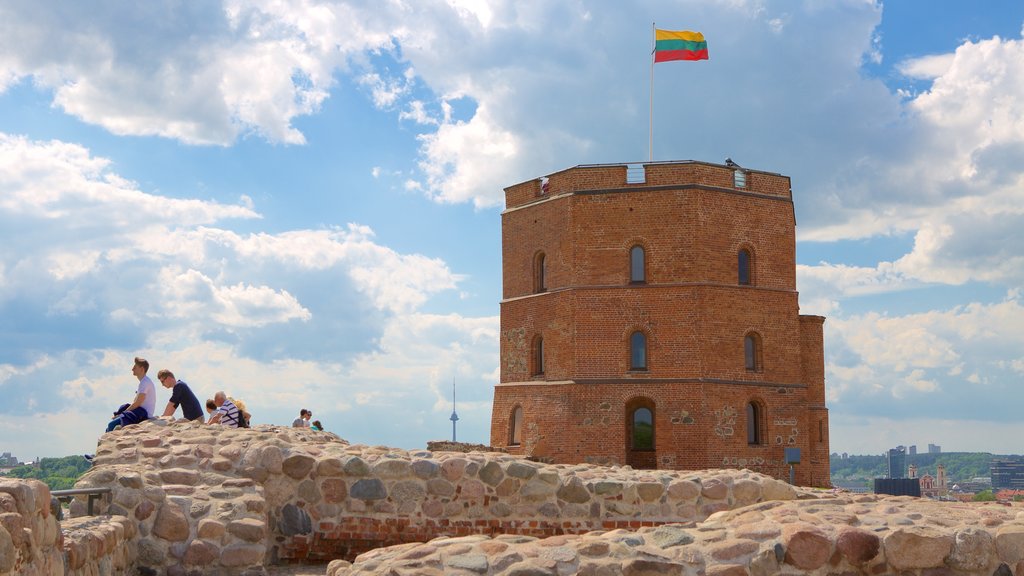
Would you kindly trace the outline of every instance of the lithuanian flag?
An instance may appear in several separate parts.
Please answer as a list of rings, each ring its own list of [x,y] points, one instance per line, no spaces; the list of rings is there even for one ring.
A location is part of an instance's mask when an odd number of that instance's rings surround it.
[[[707,44],[703,35],[699,32],[685,31],[675,31],[655,29],[655,38],[654,62],[662,62],[678,60],[687,60],[692,61],[709,59]]]

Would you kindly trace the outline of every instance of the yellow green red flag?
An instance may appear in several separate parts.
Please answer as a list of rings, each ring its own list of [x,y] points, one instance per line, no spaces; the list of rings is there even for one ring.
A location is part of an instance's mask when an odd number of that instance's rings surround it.
[[[654,63],[678,60],[687,60],[692,61],[709,59],[707,44],[702,33],[690,31],[675,31],[655,29]]]

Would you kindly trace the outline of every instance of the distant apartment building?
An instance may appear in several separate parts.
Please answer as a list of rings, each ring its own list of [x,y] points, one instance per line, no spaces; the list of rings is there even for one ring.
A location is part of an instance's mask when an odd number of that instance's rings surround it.
[[[1010,489],[1019,490],[1024,489],[1024,460],[1016,459],[993,459],[990,465],[990,472],[992,488],[997,490],[1002,489]]]
[[[904,478],[906,469],[906,448],[902,445],[889,450],[887,454],[888,474],[888,478],[893,479]]]
[[[14,467],[19,465],[18,459],[9,452],[4,452],[0,457],[0,467]]]
[[[929,443],[928,446],[928,453],[931,454],[937,454],[941,453],[941,446]]]
[[[908,447],[908,455],[912,457],[917,455],[917,449],[916,445],[912,445]]]

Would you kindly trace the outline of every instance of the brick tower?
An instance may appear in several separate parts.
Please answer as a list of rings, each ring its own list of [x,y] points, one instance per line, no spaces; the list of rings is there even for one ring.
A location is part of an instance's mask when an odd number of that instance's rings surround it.
[[[795,280],[795,218],[788,176],[702,162],[656,162],[639,165],[582,165],[507,188],[502,223],[503,261],[503,299],[501,303],[500,382],[495,388],[490,443],[514,453],[556,463],[613,463],[666,469],[746,468],[788,480],[792,469],[797,485],[829,486],[828,414],[824,394],[823,317],[800,315]]]

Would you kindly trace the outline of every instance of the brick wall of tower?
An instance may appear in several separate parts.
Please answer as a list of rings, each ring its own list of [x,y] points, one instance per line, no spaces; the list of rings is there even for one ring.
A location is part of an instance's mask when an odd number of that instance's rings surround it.
[[[524,422],[521,445],[508,447],[509,452],[556,463],[591,463],[628,464],[626,404],[639,396],[650,399],[658,406],[655,412],[656,460],[660,469],[748,468],[788,481],[789,469],[783,459],[784,447],[799,447],[803,455],[801,463],[794,467],[796,482],[802,485],[822,485],[828,481],[828,475],[807,456],[814,451],[815,431],[807,428],[806,390],[800,386],[784,387],[737,385],[704,382],[644,383],[626,381],[603,384],[555,383],[504,384],[496,387],[493,409],[491,445],[507,446],[509,438],[511,413],[517,405],[523,408]],[[764,403],[767,415],[762,443],[753,446],[747,443],[746,403],[752,400]]]
[[[506,189],[506,210],[502,213],[504,298],[501,307],[501,376],[495,392],[491,445],[507,446],[511,411],[518,405],[524,409],[523,443],[509,450],[558,462],[603,461],[626,463],[639,454],[628,450],[627,407],[642,399],[654,406],[657,449],[654,461],[661,468],[741,466],[788,478],[788,467],[782,464],[783,447],[800,447],[804,456],[796,478],[821,486],[828,483],[827,412],[825,408],[821,319],[800,316],[795,283],[795,223],[788,177],[749,170],[745,184],[737,188],[733,168],[696,162],[647,164],[643,182],[626,183],[626,166],[582,166],[549,175],[545,191],[538,178]],[[648,367],[642,371],[629,368],[629,336],[638,329],[648,335]],[[630,249],[638,244],[646,250],[645,284],[630,284]],[[747,444],[746,405],[752,400],[761,408],[760,436],[754,445]],[[744,358],[744,336],[752,331],[760,337],[759,367],[749,371]],[[737,252],[743,247],[752,252],[752,286],[738,285]],[[546,289],[537,294],[535,262],[538,252],[544,252]],[[534,342],[539,336],[544,341],[544,371],[538,374]]]

